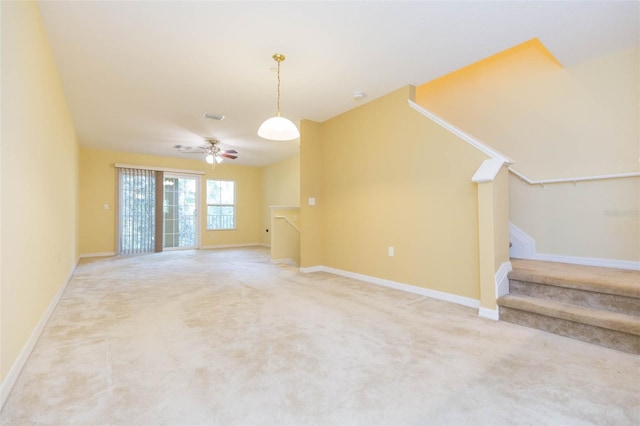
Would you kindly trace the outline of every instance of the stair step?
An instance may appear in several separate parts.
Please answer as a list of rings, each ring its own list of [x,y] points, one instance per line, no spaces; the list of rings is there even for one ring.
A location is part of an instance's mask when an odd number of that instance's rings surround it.
[[[589,308],[566,303],[558,302],[526,296],[512,295],[505,295],[498,299],[499,306],[503,306],[511,308],[535,313],[541,315],[563,319],[632,334],[640,336],[640,317],[613,312],[605,310]]]
[[[607,347],[640,355],[640,271],[596,267],[562,263],[519,259],[511,259],[513,269],[509,274],[509,294],[498,299],[500,318],[502,320]]]
[[[584,288],[570,288],[548,284],[543,284],[532,282],[527,282],[514,279],[509,279],[509,294],[514,295],[526,296],[559,302],[577,305],[587,308],[598,309],[602,309],[629,315],[640,316],[640,300],[632,297],[597,292],[583,289]]]
[[[552,262],[518,259],[510,259],[513,269],[509,274],[509,279],[520,281],[595,292],[634,298],[640,303],[640,271],[607,268]]]
[[[571,304],[526,296],[514,295],[504,295],[497,300],[500,308],[500,319],[506,321],[538,329],[560,335],[631,353],[640,354],[640,317],[599,309],[588,308]]]

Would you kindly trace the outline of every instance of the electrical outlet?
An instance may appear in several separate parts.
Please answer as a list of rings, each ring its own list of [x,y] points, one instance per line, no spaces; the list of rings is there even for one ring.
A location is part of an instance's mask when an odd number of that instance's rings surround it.
[[[389,257],[393,257],[394,255],[394,248],[393,246],[389,246],[388,249],[388,255]]]

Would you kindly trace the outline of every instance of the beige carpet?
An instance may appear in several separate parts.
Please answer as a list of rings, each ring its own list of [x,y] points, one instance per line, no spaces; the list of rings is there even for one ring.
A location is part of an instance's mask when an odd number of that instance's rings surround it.
[[[510,259],[514,270],[509,276],[521,281],[530,281],[570,288],[582,289],[611,294],[623,295],[629,297],[640,298],[640,271],[597,267],[572,264],[521,259]]]
[[[590,425],[640,425],[640,357],[523,327],[478,318],[475,310],[324,273],[300,274],[295,267],[270,265],[266,248],[171,252],[143,256],[82,261],[0,415],[2,425],[45,424],[181,425],[186,424],[247,425],[258,424],[291,425]]]

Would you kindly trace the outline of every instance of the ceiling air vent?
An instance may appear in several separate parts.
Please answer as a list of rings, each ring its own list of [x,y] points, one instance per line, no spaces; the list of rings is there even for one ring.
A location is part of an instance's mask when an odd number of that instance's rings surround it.
[[[204,112],[202,116],[203,118],[207,118],[219,121],[222,121],[225,117],[224,115],[212,114],[213,113]]]

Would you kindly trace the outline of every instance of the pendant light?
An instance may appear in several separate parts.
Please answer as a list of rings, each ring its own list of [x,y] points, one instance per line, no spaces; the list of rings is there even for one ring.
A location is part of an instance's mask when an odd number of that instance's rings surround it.
[[[277,111],[275,116],[266,120],[259,128],[257,134],[264,139],[282,141],[286,141],[299,138],[300,135],[298,130],[294,123],[284,117],[281,116],[280,107],[280,63],[285,60],[285,56],[282,54],[274,54],[273,58],[277,63],[277,74],[278,78],[277,93]]]

